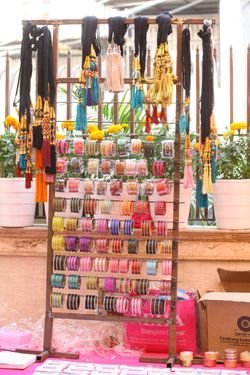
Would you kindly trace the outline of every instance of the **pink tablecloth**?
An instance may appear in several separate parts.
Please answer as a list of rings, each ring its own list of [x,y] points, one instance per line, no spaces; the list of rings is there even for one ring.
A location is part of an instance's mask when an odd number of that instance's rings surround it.
[[[104,357],[96,355],[96,353],[87,356],[81,355],[79,360],[76,361],[88,363],[107,364],[113,364],[137,366],[146,366],[160,368],[165,368],[165,365],[157,364],[150,364],[140,363],[137,359],[133,358],[129,358],[121,356],[114,352],[110,352],[108,357],[108,355]],[[36,363],[24,370],[14,370],[0,369],[0,375],[16,375],[20,374],[25,375],[32,375],[37,367],[41,365],[41,363]],[[225,366],[219,365],[216,367],[220,369],[225,369]],[[233,370],[248,370],[241,367]],[[194,366],[198,367],[202,368],[202,366]],[[74,361],[71,359],[67,361]]]

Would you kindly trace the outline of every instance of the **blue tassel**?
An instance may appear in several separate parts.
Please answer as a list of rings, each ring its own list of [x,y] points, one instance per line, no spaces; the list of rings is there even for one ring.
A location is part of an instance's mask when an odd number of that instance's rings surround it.
[[[91,84],[92,92],[92,105],[97,105],[99,101],[99,88],[98,79],[97,77],[93,77],[92,80]]]
[[[81,103],[78,103],[77,108],[77,114],[76,119],[75,130],[85,131],[86,130],[87,122],[86,110],[86,106]]]
[[[131,98],[131,105],[133,109],[136,109],[137,108],[136,97],[136,90],[135,85],[132,85]]]
[[[180,116],[179,123],[180,131],[181,133],[185,133],[187,131],[188,123],[188,116],[185,114],[181,114]]]
[[[216,181],[216,168],[215,157],[213,153],[211,155],[211,171],[212,183],[215,183]]]
[[[197,185],[196,195],[197,203],[199,208],[208,208],[208,198],[207,194],[202,194],[202,181],[203,180],[199,179]]]
[[[26,170],[26,159],[25,154],[21,154],[19,158],[19,166],[20,170]]]
[[[141,108],[143,106],[144,102],[144,100],[143,91],[139,89],[139,91],[138,89],[136,93],[137,101],[137,109]]]

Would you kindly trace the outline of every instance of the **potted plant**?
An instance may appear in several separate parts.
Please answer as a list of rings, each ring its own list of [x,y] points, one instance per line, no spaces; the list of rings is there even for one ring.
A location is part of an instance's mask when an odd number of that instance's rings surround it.
[[[16,160],[16,135],[19,125],[17,120],[11,116],[7,116],[4,122],[4,133],[0,135],[0,215],[0,226],[5,227],[17,227],[32,226],[34,222],[35,208],[35,185],[34,180],[30,189],[25,189],[25,179],[21,177],[15,178]]]
[[[250,164],[247,158],[250,142],[249,135],[241,133],[247,128],[247,123],[234,123],[230,125],[230,130],[223,134],[224,139],[219,146],[219,155],[217,163],[217,173],[218,179],[213,186],[213,195],[215,211],[216,222],[218,229],[250,229]]]

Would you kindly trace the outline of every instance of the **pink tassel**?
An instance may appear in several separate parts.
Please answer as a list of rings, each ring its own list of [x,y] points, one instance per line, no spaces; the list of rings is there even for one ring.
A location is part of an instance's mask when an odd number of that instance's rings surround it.
[[[157,110],[157,105],[153,105],[152,121],[153,123],[157,125],[159,124]]]
[[[184,175],[183,184],[185,189],[189,188],[193,188],[194,184],[193,177],[192,165],[190,165],[186,164],[184,168]]]
[[[45,138],[43,138],[42,153],[42,162],[43,168],[50,167],[51,167],[51,160],[50,143],[49,139]]]

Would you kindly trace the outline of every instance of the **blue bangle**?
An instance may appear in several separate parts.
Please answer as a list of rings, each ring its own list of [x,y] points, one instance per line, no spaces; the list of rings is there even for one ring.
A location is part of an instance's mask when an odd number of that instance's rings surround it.
[[[117,219],[112,219],[111,222],[110,226],[111,234],[114,235],[118,235],[120,231],[119,228],[120,230],[120,221]]]
[[[156,275],[157,271],[157,261],[153,260],[148,260],[147,263],[147,275]]]

